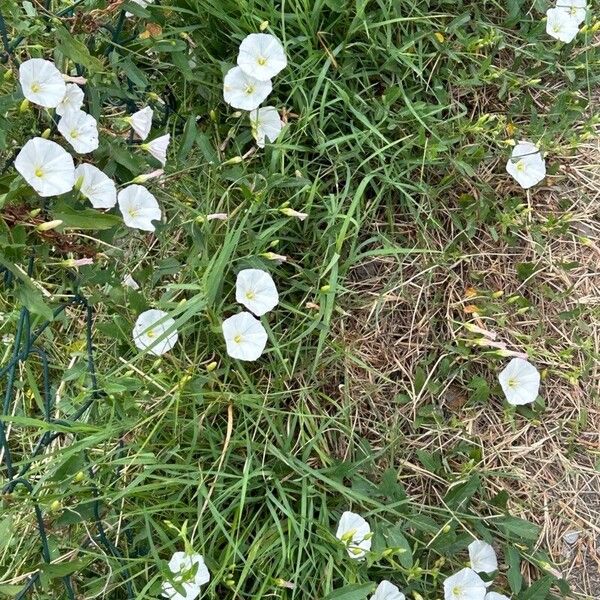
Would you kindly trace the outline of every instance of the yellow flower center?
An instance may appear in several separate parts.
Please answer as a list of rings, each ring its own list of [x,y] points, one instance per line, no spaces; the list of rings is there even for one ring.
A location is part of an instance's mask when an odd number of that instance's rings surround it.
[[[457,586],[453,588],[452,593],[453,595],[458,597],[459,596],[461,595],[461,588],[458,586]]]
[[[42,178],[44,176],[44,172],[42,168],[40,167],[36,167],[34,171],[34,175],[38,178]]]
[[[267,59],[261,56],[262,57],[258,57],[257,61],[260,66],[264,66],[267,62]]]
[[[37,82],[33,82],[30,88],[33,93],[38,93],[41,89],[41,85]]]
[[[557,33],[561,31],[561,25],[559,24],[554,24],[553,26],[553,30],[556,34]]]
[[[255,86],[251,85],[247,85],[244,91],[248,95],[252,95],[255,91]]]
[[[130,207],[127,211],[130,216],[130,217],[134,218],[138,216],[139,212],[139,210],[138,209],[134,207]]]
[[[251,300],[255,299],[256,295],[252,290],[248,290],[245,294],[246,299]]]
[[[522,172],[524,172],[526,169],[526,163],[522,160],[521,160],[517,162],[516,167],[517,171]]]
[[[148,338],[152,339],[157,336],[156,335],[153,329],[148,329],[150,330],[147,330],[146,334]]]
[[[74,139],[76,139],[79,137],[79,133],[77,129],[72,129],[70,133],[70,137]]]
[[[241,334],[237,334],[233,339],[233,341],[237,344],[238,344],[242,342],[243,338]]]
[[[515,378],[509,378],[507,382],[508,387],[510,388],[514,388],[518,386],[518,380]]]

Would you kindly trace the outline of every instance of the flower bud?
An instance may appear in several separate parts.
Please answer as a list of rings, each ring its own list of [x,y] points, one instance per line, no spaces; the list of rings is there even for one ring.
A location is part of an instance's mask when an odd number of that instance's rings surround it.
[[[236,156],[222,163],[222,166],[234,165],[239,164],[243,162],[243,158],[240,156]]]
[[[51,130],[48,128],[42,132],[41,137],[48,140],[51,134]]]
[[[331,290],[331,286],[328,284],[321,286],[320,291],[323,293],[329,293]]]
[[[266,21],[261,22],[259,28],[259,29],[262,33],[264,31],[268,28],[269,24],[269,21],[265,20]]]
[[[7,69],[4,73],[3,76],[4,81],[8,82],[8,81],[12,80],[13,77],[13,73],[11,69]]]
[[[59,500],[55,500],[51,503],[50,507],[50,511],[53,512],[59,512],[62,508],[61,502]]]
[[[40,224],[36,226],[36,230],[41,232],[48,231],[60,226],[63,222],[62,220],[54,220],[46,222]]]
[[[74,480],[75,482],[79,483],[83,481],[85,477],[85,475],[83,471],[80,471],[75,475]]]
[[[217,368],[218,364],[216,361],[212,361],[206,366],[206,370],[207,372],[211,372],[215,370]]]
[[[30,108],[30,104],[29,100],[25,99],[21,102],[19,109],[20,112],[23,113],[27,112]]]

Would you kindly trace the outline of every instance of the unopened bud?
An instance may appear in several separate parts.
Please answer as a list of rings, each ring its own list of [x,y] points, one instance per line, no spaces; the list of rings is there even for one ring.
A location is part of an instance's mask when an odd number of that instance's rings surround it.
[[[79,483],[83,481],[85,477],[85,475],[83,471],[80,471],[75,475],[74,480],[75,482]]]
[[[42,132],[41,137],[48,140],[51,134],[51,129],[47,128]]]
[[[222,163],[222,166],[234,165],[239,164],[243,162],[243,158],[240,156],[236,156]]]
[[[147,182],[148,180],[162,176],[164,173],[164,169],[158,169],[149,173],[139,175],[132,180],[132,183],[138,184]]]
[[[61,510],[62,508],[61,502],[59,500],[55,500],[51,503],[50,508],[51,512],[57,512]]]
[[[25,99],[21,102],[19,109],[20,113],[24,113],[28,111],[30,107],[30,103],[29,100]]]
[[[54,220],[46,222],[40,224],[36,226],[36,230],[41,232],[48,231],[60,226],[63,222],[62,220]]]
[[[210,119],[214,122],[218,121],[217,120],[217,114],[215,110],[213,109],[211,109],[209,113]]]
[[[37,208],[32,210],[28,213],[29,217],[34,218],[38,216],[41,212],[42,210],[41,208]]]
[[[321,286],[320,291],[323,293],[329,293],[331,290],[331,286],[328,284]]]
[[[269,25],[269,21],[264,20],[266,21],[261,22],[259,28],[261,32],[265,31],[268,27]]]
[[[4,72],[3,77],[4,81],[10,81],[13,77],[13,73],[11,69],[8,69]]]
[[[212,361],[206,366],[206,370],[207,372],[211,372],[215,370],[217,368],[218,364],[216,361]]]

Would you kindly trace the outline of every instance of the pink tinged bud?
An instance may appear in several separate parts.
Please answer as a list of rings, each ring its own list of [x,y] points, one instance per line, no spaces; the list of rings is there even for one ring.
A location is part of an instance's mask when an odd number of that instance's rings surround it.
[[[66,267],[72,268],[76,268],[84,266],[93,264],[93,259],[89,258],[82,258],[80,259],[68,259],[63,261],[62,264]]]
[[[164,174],[164,169],[157,169],[149,173],[140,175],[133,179],[133,183],[137,184],[144,183],[149,180],[154,178],[158,178]]]
[[[289,207],[285,207],[280,209],[280,212],[289,217],[295,217],[302,221],[303,221],[308,217],[307,213],[300,212],[293,209]]]
[[[229,214],[225,213],[214,213],[206,216],[206,221],[217,220],[223,221],[227,220]]]
[[[74,83],[80,85],[84,85],[87,83],[87,79],[83,77],[79,76],[71,76],[65,75],[63,74],[62,76],[65,82]]]

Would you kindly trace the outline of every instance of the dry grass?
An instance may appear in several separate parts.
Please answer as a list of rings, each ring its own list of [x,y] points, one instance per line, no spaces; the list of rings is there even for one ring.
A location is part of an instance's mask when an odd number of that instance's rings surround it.
[[[448,483],[420,465],[415,451],[439,452],[455,474],[470,468],[461,444],[481,449],[477,469],[486,476],[488,492],[509,491],[511,510],[543,526],[538,544],[548,552],[580,598],[600,598],[600,473],[594,466],[600,458],[600,318],[600,224],[598,217],[600,190],[600,142],[581,148],[577,156],[564,161],[558,174],[526,198],[531,210],[522,212],[523,222],[516,243],[510,247],[481,230],[471,242],[472,251],[455,260],[438,260],[415,255],[370,260],[354,268],[348,281],[347,315],[337,334],[348,349],[345,392],[356,404],[356,426],[380,449],[388,449],[389,463],[397,466],[410,494],[423,501],[437,503],[446,492]],[[527,418],[506,412],[496,388],[488,400],[474,401],[468,386],[474,375],[484,377],[492,387],[503,361],[490,346],[473,344],[472,339],[487,339],[464,328],[466,323],[497,334],[495,340],[510,350],[527,353],[544,373],[542,393],[547,409],[540,415]],[[518,263],[534,263],[536,273],[525,280],[517,268]],[[438,250],[457,234],[448,218],[446,236],[440,235]],[[415,385],[421,369],[430,385]],[[506,194],[509,179],[494,177]],[[410,222],[406,215],[398,215],[397,224]],[[444,366],[448,360],[452,367],[446,376]]]

